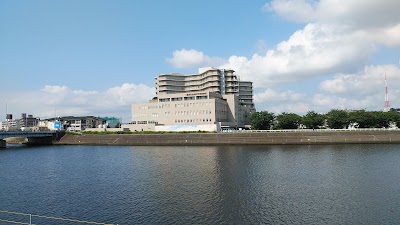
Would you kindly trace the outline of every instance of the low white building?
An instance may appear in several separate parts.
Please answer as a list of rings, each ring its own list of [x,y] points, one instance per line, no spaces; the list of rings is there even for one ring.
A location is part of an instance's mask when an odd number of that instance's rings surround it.
[[[12,120],[8,119],[5,121],[1,122],[1,130],[6,131],[15,131],[20,130],[20,125],[19,120]]]

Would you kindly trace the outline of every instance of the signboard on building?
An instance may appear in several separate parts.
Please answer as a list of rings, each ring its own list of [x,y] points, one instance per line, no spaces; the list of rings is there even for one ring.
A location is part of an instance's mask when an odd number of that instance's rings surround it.
[[[61,128],[61,124],[60,121],[55,121],[54,124],[54,129],[60,129]]]

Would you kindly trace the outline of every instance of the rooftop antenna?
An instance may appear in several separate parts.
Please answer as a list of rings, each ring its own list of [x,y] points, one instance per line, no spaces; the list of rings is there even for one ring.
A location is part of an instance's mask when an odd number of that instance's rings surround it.
[[[385,75],[385,97],[384,106],[384,110],[382,111],[387,112],[390,110],[390,105],[388,95],[388,89],[387,85],[386,72]]]

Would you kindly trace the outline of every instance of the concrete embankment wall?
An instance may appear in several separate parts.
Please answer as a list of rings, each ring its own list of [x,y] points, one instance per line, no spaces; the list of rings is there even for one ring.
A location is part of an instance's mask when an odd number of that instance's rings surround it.
[[[247,133],[204,133],[182,134],[177,133],[169,134],[116,134],[100,135],[92,134],[72,135],[68,134],[54,144],[75,145],[121,145],[136,146],[151,145],[155,146],[170,145],[233,145],[237,144],[246,145],[290,144],[328,144],[351,143],[400,143],[400,131],[314,131],[308,132],[267,132],[259,133],[255,132]]]

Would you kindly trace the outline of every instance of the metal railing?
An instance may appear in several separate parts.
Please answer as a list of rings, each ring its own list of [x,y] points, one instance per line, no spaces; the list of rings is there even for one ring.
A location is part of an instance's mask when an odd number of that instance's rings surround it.
[[[106,225],[114,225],[114,224],[98,222],[80,220],[76,219],[73,219],[58,217],[41,215],[28,213],[16,212],[4,210],[0,210],[0,214],[13,215],[23,216],[25,220],[26,221],[17,221],[13,219],[2,219],[0,215],[0,222],[8,223],[13,224],[34,225],[36,225],[33,220],[36,218],[39,218],[52,220],[69,222],[85,224]]]
[[[47,132],[39,131],[28,131],[30,132],[24,131],[0,131],[0,139],[2,139],[10,137],[50,137],[57,133],[53,131],[45,131]]]

